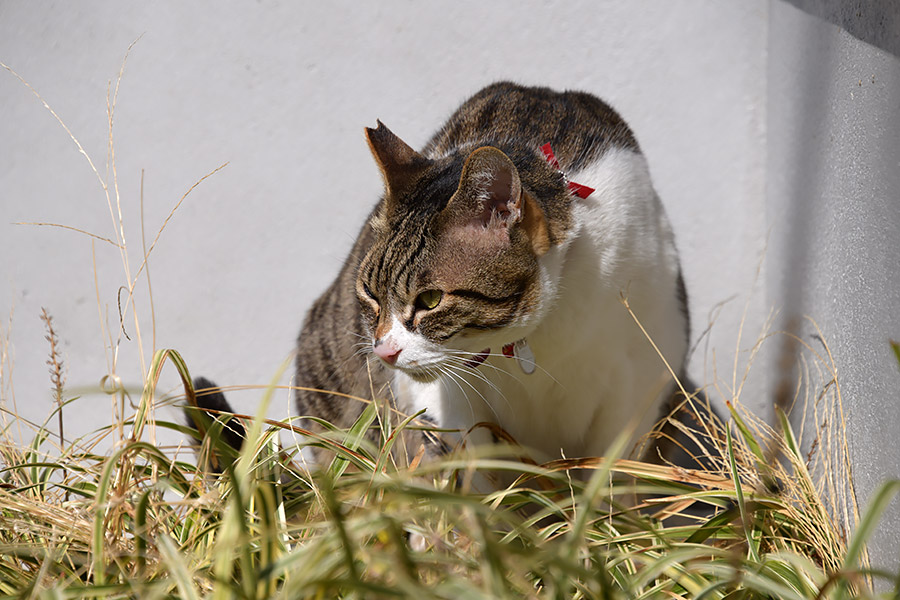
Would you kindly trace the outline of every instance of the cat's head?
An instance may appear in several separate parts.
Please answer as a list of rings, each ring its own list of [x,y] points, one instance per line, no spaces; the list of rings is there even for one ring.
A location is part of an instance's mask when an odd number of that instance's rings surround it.
[[[356,290],[372,350],[385,364],[402,370],[418,381],[429,381],[451,371],[474,366],[487,348],[499,353],[501,347],[525,336],[536,325],[552,296],[540,259],[554,246],[555,231],[569,226],[552,221],[523,183],[522,175],[510,156],[494,146],[483,146],[435,159],[426,158],[408,146],[379,122],[377,129],[366,129],[367,139],[386,183],[381,209],[370,219],[374,241],[358,266]],[[562,177],[535,157],[528,180],[535,180],[567,198]]]

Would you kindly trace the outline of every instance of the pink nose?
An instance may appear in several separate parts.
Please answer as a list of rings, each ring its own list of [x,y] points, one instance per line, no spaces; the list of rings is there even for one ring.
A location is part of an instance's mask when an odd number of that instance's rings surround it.
[[[383,338],[375,341],[373,348],[374,353],[384,361],[390,365],[394,365],[402,349],[398,349],[389,341],[385,341]]]

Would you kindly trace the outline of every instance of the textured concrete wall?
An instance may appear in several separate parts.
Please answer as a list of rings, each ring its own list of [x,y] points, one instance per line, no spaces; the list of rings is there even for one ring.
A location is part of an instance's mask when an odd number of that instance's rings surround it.
[[[149,245],[172,208],[196,181],[226,161],[230,164],[194,189],[170,220],[150,258],[155,331],[145,282],[139,285],[137,299],[143,348],[172,347],[182,352],[192,370],[226,385],[265,385],[288,356],[305,309],[333,277],[382,185],[361,135],[378,117],[414,146],[422,144],[462,99],[485,84],[500,79],[591,91],[609,100],[635,129],[679,240],[697,345],[691,364],[695,379],[708,383],[714,396],[729,396],[738,385],[769,310],[814,315],[836,346],[846,396],[852,393],[851,431],[879,443],[852,448],[865,491],[898,468],[889,429],[896,427],[897,374],[881,352],[887,335],[900,337],[897,274],[897,59],[837,27],[781,2],[532,2],[447,2],[418,5],[397,1],[375,4],[345,3],[0,3],[0,58],[34,86],[75,134],[112,190],[113,175],[107,171],[107,90],[130,43],[137,39],[119,89],[114,128],[116,171],[132,277],[141,261],[141,215]],[[70,432],[88,432],[109,421],[109,400],[96,390],[101,377],[113,369],[136,391],[142,379],[135,324],[130,311],[125,320],[126,340],[118,326],[117,289],[127,283],[117,248],[69,230],[12,225],[20,221],[60,223],[115,239],[104,189],[72,141],[26,87],[9,73],[0,72],[0,257],[0,313],[11,360],[4,364],[4,399],[27,417],[41,421],[51,405],[40,306],[53,313],[63,347],[70,391],[84,396],[70,410]],[[768,415],[771,369],[751,367],[740,400]],[[232,396],[240,410],[252,411],[261,394],[253,391]],[[290,411],[287,394],[280,394],[270,414],[281,417]],[[164,388],[177,382],[166,372]]]
[[[813,7],[830,21],[812,18],[791,6],[776,2],[771,5],[767,105],[767,221],[770,234],[767,287],[768,304],[781,310],[775,326],[795,333],[823,356],[826,349],[814,338],[815,328],[801,317],[810,316],[817,322],[835,361],[844,406],[854,477],[862,504],[886,477],[900,478],[900,443],[896,442],[900,419],[900,371],[887,343],[889,337],[900,341],[900,61],[884,40],[900,41],[900,4],[887,2],[822,2]],[[895,564],[900,553],[900,501],[894,500],[872,546],[877,562]],[[863,35],[886,50],[855,38]],[[841,28],[852,21],[849,31]]]

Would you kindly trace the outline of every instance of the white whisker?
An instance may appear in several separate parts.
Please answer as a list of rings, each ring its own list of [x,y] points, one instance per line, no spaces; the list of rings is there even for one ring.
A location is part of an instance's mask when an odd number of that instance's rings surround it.
[[[450,374],[452,373],[458,377],[460,381],[461,381],[470,387],[481,399],[484,403],[492,412],[497,423],[500,423],[500,418],[494,407],[492,405],[476,386],[466,379],[463,375],[464,374],[473,372],[470,370],[466,370],[451,364],[447,363],[442,366],[445,373]],[[509,406],[508,401],[507,404]]]
[[[524,361],[547,376],[550,380],[559,385],[563,386],[552,374],[535,361]],[[453,354],[460,356],[478,356],[483,354],[479,352],[469,352],[455,349],[447,351]],[[518,357],[514,358],[507,357],[505,354],[499,353],[486,353],[485,357],[501,357],[507,360],[514,361],[520,360]],[[507,373],[512,376],[508,371]],[[492,365],[490,366],[497,368]],[[517,379],[517,381],[522,381]]]
[[[470,413],[470,417],[473,422],[475,419],[475,414],[474,409],[465,391],[457,380],[457,376],[451,372],[445,372],[439,369],[440,376],[438,378],[442,385],[449,381],[455,384],[459,390],[462,397],[467,403]]]
[[[473,367],[469,365],[467,360],[452,356],[448,356],[448,363],[461,370],[474,376],[488,385],[506,400],[504,395],[497,385],[488,378],[486,374],[480,372],[479,367],[486,366],[493,369],[497,372],[508,375],[520,383],[517,377],[499,367],[490,364],[486,362],[482,363],[477,367]]]

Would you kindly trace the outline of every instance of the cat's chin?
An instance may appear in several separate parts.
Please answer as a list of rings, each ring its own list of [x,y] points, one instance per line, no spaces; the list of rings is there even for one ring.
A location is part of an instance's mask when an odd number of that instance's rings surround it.
[[[440,376],[440,374],[428,369],[428,371],[415,369],[402,369],[398,368],[398,370],[411,378],[418,383],[431,383],[438,380]]]

